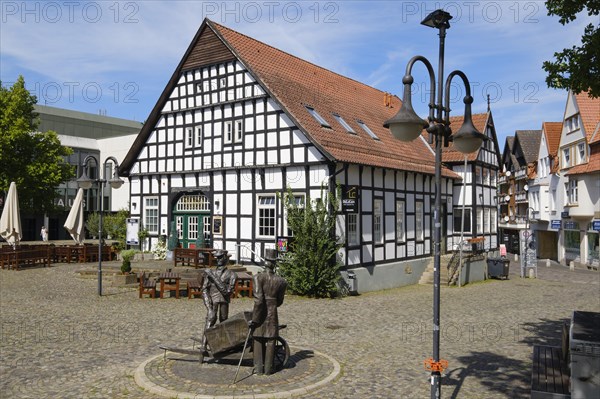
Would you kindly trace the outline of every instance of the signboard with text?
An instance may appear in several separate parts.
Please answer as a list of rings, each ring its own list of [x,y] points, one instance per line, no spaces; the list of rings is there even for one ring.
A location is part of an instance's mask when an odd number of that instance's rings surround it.
[[[342,211],[346,213],[358,213],[358,186],[347,186],[349,185],[343,187],[342,192]]]
[[[551,229],[555,229],[559,230],[561,227],[561,220],[551,220]]]
[[[139,245],[138,233],[139,231],[139,218],[128,218],[126,221],[127,230],[126,233],[126,245]]]

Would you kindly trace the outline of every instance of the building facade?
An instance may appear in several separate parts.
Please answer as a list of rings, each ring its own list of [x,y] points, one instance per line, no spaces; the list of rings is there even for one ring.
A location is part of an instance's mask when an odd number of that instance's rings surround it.
[[[87,155],[93,155],[101,164],[109,156],[113,156],[119,161],[123,160],[142,126],[140,122],[41,105],[35,105],[35,111],[39,116],[39,130],[43,132],[51,130],[56,132],[62,145],[73,148],[73,154],[68,157],[67,162],[75,168],[75,178],[68,182],[59,186],[57,190],[59,194],[55,201],[57,212],[50,215],[22,215],[23,241],[39,240],[39,232],[42,226],[47,226],[50,240],[70,239],[70,236],[63,226],[76,195],[78,187],[76,180],[82,173],[82,164]],[[119,190],[113,190],[107,185],[101,197],[104,202],[104,210],[108,212],[115,212],[121,209],[129,209],[129,186],[127,182]],[[98,200],[98,188],[94,187],[86,191],[84,203],[85,211],[89,213],[99,211],[100,207]],[[97,178],[100,166],[94,165],[92,161],[89,165],[88,175],[93,178]],[[112,176],[112,165],[107,165],[109,168],[103,176]]]
[[[260,262],[266,249],[284,248],[292,233],[288,230],[281,195],[289,188],[299,204],[322,198],[323,192],[334,193],[340,186],[344,201],[337,218],[337,234],[344,243],[338,257],[346,269],[356,272],[361,292],[417,283],[433,252],[434,153],[423,136],[412,143],[401,143],[382,124],[396,113],[401,104],[398,98],[295,57],[206,19],[181,60],[122,165],[122,172],[128,175],[131,183],[131,212],[150,231],[153,243],[175,229],[182,247],[193,246],[200,234],[209,239],[214,247],[226,249],[238,262]],[[451,248],[453,244],[454,184],[461,176],[445,167],[442,174],[443,232],[444,247]]]

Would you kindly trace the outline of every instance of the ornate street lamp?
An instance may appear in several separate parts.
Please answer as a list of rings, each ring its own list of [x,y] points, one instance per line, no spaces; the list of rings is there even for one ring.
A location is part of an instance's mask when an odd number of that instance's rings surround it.
[[[434,219],[434,282],[433,305],[433,357],[426,361],[427,368],[431,370],[431,398],[441,398],[441,371],[447,366],[447,362],[440,359],[439,353],[440,333],[440,291],[441,195],[442,140],[446,147],[451,140],[455,148],[465,154],[474,152],[481,146],[486,137],[474,127],[472,120],[471,107],[473,100],[468,79],[462,71],[456,70],[449,74],[443,87],[444,65],[444,44],[446,31],[450,26],[449,21],[453,17],[448,13],[442,10],[436,10],[427,16],[420,24],[439,30],[439,46],[438,79],[436,88],[434,71],[430,62],[424,56],[415,56],[409,62],[406,69],[406,73],[402,80],[404,85],[403,104],[396,115],[384,123],[384,127],[389,128],[393,136],[402,141],[411,141],[419,137],[424,129],[431,135],[435,137],[435,192]],[[431,94],[427,121],[420,118],[413,109],[411,98],[411,86],[414,80],[411,74],[412,68],[417,61],[421,61],[427,69],[430,77]],[[463,100],[465,107],[463,124],[456,133],[452,134],[449,117],[450,110],[449,97],[451,80],[458,75],[462,80],[466,89],[466,95]]]
[[[103,179],[99,170],[98,179],[92,179],[87,174],[88,161],[93,160],[98,168],[100,165],[96,157],[92,155],[89,155],[84,159],[82,176],[77,181],[80,188],[89,189],[93,186],[93,183],[97,183],[99,187],[98,199],[99,203],[99,228],[98,235],[99,239],[98,248],[98,295],[102,296],[102,251],[103,241],[102,237],[103,221],[103,195],[105,184],[108,183],[112,188],[117,189],[121,187],[124,182],[119,177],[118,171],[119,167],[117,159],[111,156],[106,159],[103,165],[104,175]],[[105,175],[108,161],[112,161],[115,167],[114,169],[113,176],[107,180]]]

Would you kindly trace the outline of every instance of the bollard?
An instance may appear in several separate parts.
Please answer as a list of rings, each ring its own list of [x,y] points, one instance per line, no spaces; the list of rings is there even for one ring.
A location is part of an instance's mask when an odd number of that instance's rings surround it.
[[[551,262],[550,259],[546,259],[546,267],[550,267],[551,266]]]
[[[533,268],[530,268],[529,271],[529,278],[535,278],[535,272]]]
[[[570,266],[570,270],[574,271],[575,269],[575,265],[574,261],[570,261],[569,268]]]
[[[514,261],[517,262],[518,260],[518,254],[515,253],[514,256]]]

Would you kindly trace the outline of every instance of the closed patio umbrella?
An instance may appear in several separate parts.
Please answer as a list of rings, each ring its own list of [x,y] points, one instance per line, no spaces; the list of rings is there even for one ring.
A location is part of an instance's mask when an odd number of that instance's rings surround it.
[[[16,184],[15,182],[11,182],[3,211],[0,220],[0,236],[6,240],[6,241],[14,246],[19,243],[22,237],[22,233],[18,197]]]
[[[84,219],[83,198],[83,189],[79,188],[71,209],[64,225],[66,229],[70,234],[77,244],[83,244],[85,237],[85,223]]]

